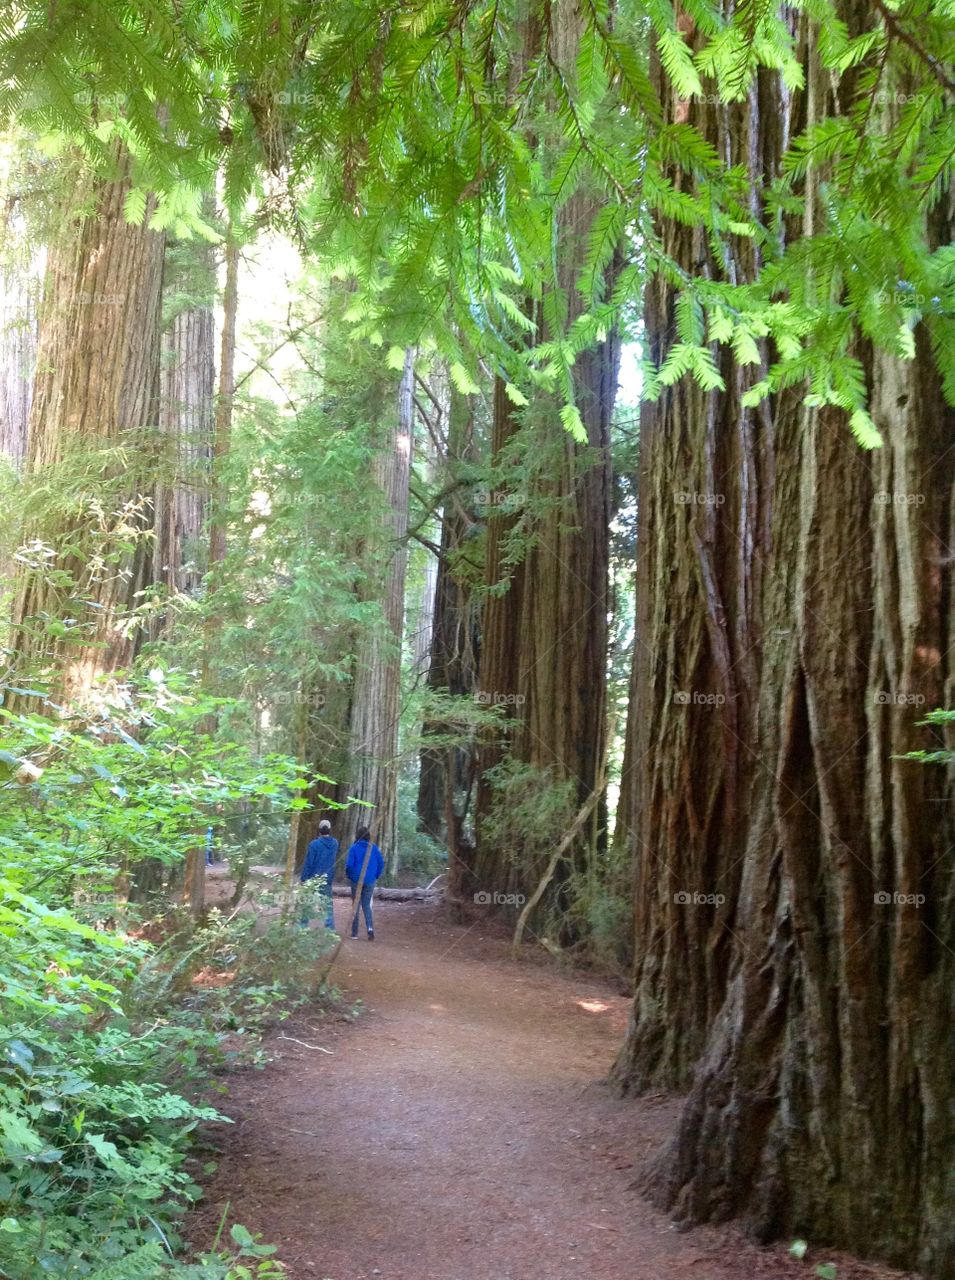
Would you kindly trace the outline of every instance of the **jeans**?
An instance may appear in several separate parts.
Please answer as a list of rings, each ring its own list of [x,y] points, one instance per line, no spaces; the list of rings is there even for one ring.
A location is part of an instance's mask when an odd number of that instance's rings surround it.
[[[318,877],[320,882],[319,889],[322,895],[327,897],[327,909],[325,923],[326,928],[333,930],[334,924],[332,886],[332,876],[328,874]],[[305,909],[301,921],[302,927],[308,928],[311,917]]]
[[[362,887],[360,906],[360,910],[364,915],[367,930],[369,935],[373,934],[374,930],[372,907],[372,898],[375,885],[366,883]],[[352,937],[357,937],[358,929],[358,913],[354,907],[357,886],[357,882],[351,882],[352,913]]]

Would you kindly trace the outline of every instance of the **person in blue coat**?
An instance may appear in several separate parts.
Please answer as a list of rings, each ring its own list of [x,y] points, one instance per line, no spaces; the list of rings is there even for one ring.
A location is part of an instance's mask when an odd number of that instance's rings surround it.
[[[366,851],[370,838],[370,830],[366,827],[359,827],[356,840],[349,849],[346,864],[346,876],[350,882],[353,907],[352,928],[351,938],[358,938],[359,907],[364,916],[369,940],[374,940],[374,926],[372,908],[372,900],[375,883],[384,870],[384,861],[378,845],[372,844],[361,892],[360,904],[355,905],[357,885],[365,859]]]
[[[339,844],[331,835],[331,823],[327,820],[322,820],[319,825],[319,837],[309,843],[300,878],[302,884],[314,879],[319,879],[319,888],[323,895],[327,894],[327,910],[325,924],[328,929],[334,929],[332,886]],[[304,927],[308,926],[310,919],[306,909],[301,922]]]

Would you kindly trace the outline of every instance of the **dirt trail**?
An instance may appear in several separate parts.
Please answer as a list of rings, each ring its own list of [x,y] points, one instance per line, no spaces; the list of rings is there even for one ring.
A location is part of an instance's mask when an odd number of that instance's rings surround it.
[[[598,981],[564,976],[546,965],[511,961],[502,940],[479,925],[468,930],[445,924],[437,907],[383,903],[376,907],[377,941],[346,941],[333,974],[348,998],[360,998],[366,1008],[358,1022],[301,1019],[283,1034],[332,1050],[331,1056],[280,1037],[271,1042],[278,1059],[264,1073],[232,1077],[225,1108],[238,1122],[225,1135],[225,1151],[192,1234],[206,1244],[210,1227],[230,1200],[230,1216],[278,1245],[292,1280],[612,1280],[810,1280],[815,1266],[789,1258],[782,1249],[762,1250],[723,1228],[680,1234],[632,1188],[641,1164],[669,1132],[675,1104],[663,1098],[626,1102],[611,1098],[599,1082],[611,1063],[623,1033],[628,1002]],[[839,1280],[889,1274],[839,1260]]]

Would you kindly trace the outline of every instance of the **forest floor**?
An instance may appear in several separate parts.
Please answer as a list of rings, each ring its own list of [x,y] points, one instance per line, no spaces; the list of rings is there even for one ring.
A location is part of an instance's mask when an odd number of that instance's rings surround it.
[[[307,1011],[281,1027],[268,1042],[274,1059],[265,1071],[233,1074],[222,1107],[236,1123],[217,1133],[221,1159],[189,1232],[196,1245],[208,1245],[223,1212],[278,1246],[291,1280],[689,1280],[813,1280],[819,1262],[835,1262],[838,1280],[899,1276],[822,1250],[798,1262],[783,1247],[760,1249],[730,1226],[679,1233],[634,1187],[642,1166],[671,1131],[678,1103],[661,1095],[629,1101],[613,1098],[602,1082],[624,1034],[628,1001],[601,979],[559,971],[547,957],[512,960],[505,937],[491,924],[450,926],[438,905],[378,903],[376,911],[376,942],[346,940],[331,975],[347,1002],[362,1002],[361,1016]],[[338,899],[335,914],[344,921],[349,907]]]

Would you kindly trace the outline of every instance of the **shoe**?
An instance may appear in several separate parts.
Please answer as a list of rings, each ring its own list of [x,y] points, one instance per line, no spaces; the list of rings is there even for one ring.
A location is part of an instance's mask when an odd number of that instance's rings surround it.
[[[369,941],[373,941],[375,940],[375,936],[374,931],[370,931],[368,934],[368,939]]]
[[[352,940],[357,940],[358,936],[357,932],[350,935]]]

